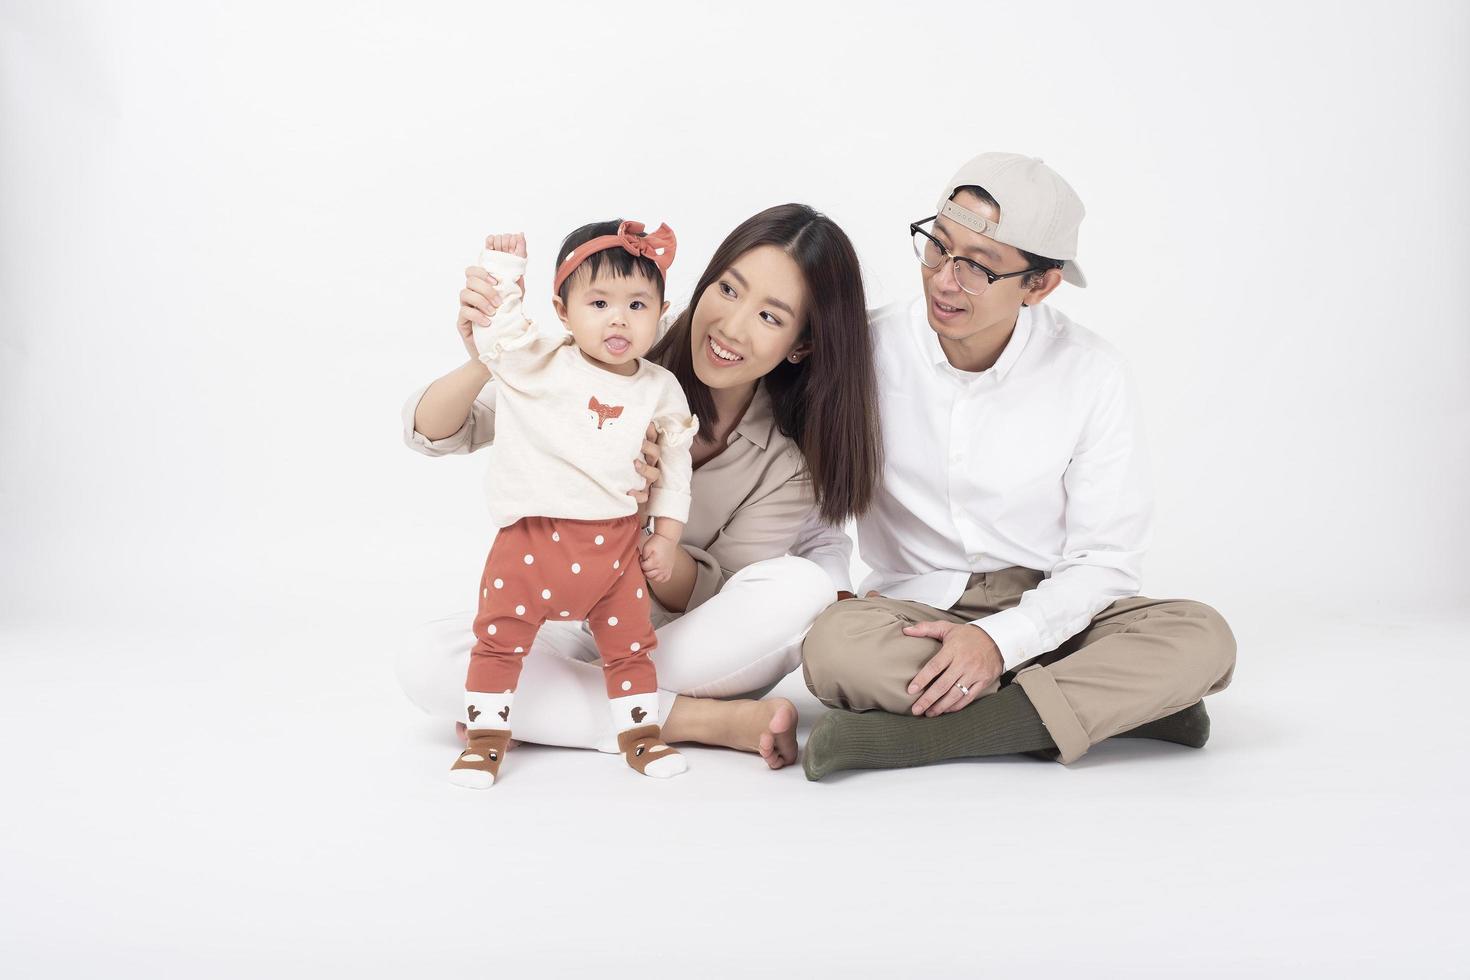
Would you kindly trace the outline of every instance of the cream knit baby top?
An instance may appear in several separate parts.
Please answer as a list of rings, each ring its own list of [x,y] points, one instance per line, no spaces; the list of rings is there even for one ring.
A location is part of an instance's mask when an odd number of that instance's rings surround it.
[[[648,514],[687,522],[692,468],[690,446],[698,427],[675,376],[665,368],[639,357],[635,374],[626,377],[590,364],[567,331],[545,336],[522,314],[519,280],[525,270],[526,258],[486,249],[479,262],[499,281],[495,288],[502,301],[487,327],[473,327],[474,341],[496,384],[497,427],[485,484],[491,514],[498,527],[506,527],[527,516],[598,520],[636,515],[639,506],[627,493],[644,483],[635,466],[650,421],[658,430],[661,476],[649,492]]]

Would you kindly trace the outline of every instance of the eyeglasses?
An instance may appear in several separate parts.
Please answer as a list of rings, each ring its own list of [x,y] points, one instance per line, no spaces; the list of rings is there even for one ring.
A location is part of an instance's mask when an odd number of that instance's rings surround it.
[[[915,253],[919,260],[926,268],[935,269],[941,268],[947,259],[953,259],[955,280],[962,290],[971,295],[979,296],[996,282],[1043,270],[1033,267],[1012,273],[1000,274],[971,259],[951,253],[947,247],[920,226],[936,220],[936,215],[911,224],[910,229]]]

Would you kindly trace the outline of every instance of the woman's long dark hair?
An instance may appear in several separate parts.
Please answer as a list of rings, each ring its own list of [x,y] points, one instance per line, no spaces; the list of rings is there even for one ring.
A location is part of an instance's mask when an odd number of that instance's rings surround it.
[[[881,467],[881,436],[879,430],[873,348],[858,258],[847,236],[833,220],[803,204],[784,204],[759,212],[734,229],[717,249],[699,280],[691,302],[648,356],[676,374],[705,435],[718,418],[710,390],[695,374],[691,344],[693,312],[704,292],[743,255],[760,246],[774,245],[791,257],[803,274],[809,294],[809,310],[798,341],[811,344],[811,353],[795,365],[785,358],[762,379],[771,398],[779,431],[795,442],[804,455],[821,517],[837,526],[866,511],[872,502]]]

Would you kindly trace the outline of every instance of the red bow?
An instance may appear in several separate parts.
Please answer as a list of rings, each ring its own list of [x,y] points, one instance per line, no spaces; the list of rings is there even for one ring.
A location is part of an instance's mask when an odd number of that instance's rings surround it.
[[[615,234],[601,236],[585,243],[576,249],[559,265],[553,284],[553,293],[558,293],[563,282],[591,254],[620,246],[633,255],[649,259],[654,262],[661,275],[665,276],[674,259],[677,247],[676,234],[663,222],[652,234],[643,235],[645,224],[635,221],[623,221]]]
[[[675,235],[667,225],[662,223],[652,234],[644,235],[644,224],[636,221],[623,221],[616,235],[625,249],[635,255],[651,259],[659,268],[661,273],[665,273],[673,260],[677,245]]]

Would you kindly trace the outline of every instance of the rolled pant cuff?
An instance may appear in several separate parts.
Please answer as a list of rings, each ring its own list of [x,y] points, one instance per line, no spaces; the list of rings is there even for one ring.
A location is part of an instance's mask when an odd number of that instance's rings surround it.
[[[1028,667],[1017,674],[1014,682],[1021,686],[1042,720],[1060,753],[1058,761],[1064,764],[1074,761],[1087,752],[1091,745],[1088,735],[1048,669],[1040,664]]]

